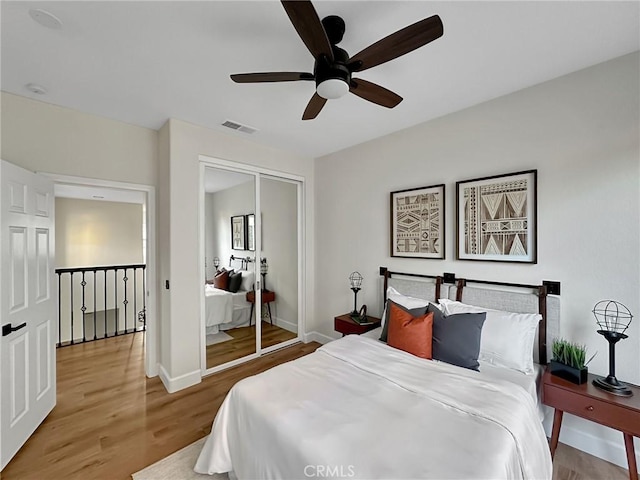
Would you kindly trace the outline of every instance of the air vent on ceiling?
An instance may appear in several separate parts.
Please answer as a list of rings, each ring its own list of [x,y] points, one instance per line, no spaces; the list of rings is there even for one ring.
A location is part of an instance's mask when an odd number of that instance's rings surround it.
[[[247,126],[233,121],[227,120],[222,124],[222,126],[245,133],[250,134],[257,132],[257,129],[252,127]]]

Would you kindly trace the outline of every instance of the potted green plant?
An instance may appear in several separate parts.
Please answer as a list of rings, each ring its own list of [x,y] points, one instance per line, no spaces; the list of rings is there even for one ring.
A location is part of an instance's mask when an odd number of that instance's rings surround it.
[[[552,346],[552,359],[549,366],[550,373],[576,384],[581,384],[587,381],[588,374],[587,361],[585,364],[586,354],[586,347],[577,343],[573,343],[563,339],[554,339]]]

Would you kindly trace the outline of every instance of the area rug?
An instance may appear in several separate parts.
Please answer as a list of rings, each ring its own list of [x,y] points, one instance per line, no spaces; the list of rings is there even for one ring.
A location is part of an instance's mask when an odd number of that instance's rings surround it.
[[[216,344],[225,342],[233,339],[233,337],[223,332],[217,332],[219,333],[211,334],[207,334],[206,337],[206,345],[208,346]]]
[[[205,441],[206,437],[203,438],[132,475],[133,480],[203,480],[207,479],[212,480],[228,480],[228,474],[223,474],[207,475],[199,474],[193,471],[193,467]]]

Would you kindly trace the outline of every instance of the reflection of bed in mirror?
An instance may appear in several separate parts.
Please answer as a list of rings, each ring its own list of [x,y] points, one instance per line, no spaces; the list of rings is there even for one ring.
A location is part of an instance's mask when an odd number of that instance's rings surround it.
[[[245,326],[249,326],[251,307],[251,303],[246,301],[246,294],[253,289],[255,274],[247,270],[236,270],[242,274],[242,279],[240,287],[237,292],[232,292],[218,288],[211,284],[207,283],[204,290],[205,298],[205,323],[207,335],[214,334],[222,331]]]

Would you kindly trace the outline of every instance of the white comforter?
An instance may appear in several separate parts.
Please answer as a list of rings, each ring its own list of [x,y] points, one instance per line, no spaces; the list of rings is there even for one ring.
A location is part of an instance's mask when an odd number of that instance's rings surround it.
[[[218,325],[232,321],[233,305],[233,296],[230,292],[216,288],[211,285],[205,285],[205,323],[207,327]]]
[[[486,381],[480,373],[418,358],[371,339],[352,335],[325,345],[312,354],[243,380],[232,388],[221,407],[195,467],[196,472],[209,474],[234,471],[239,479],[275,478],[296,479],[311,477],[388,478],[551,479],[552,465],[546,438],[530,395],[521,387],[506,381]]]

